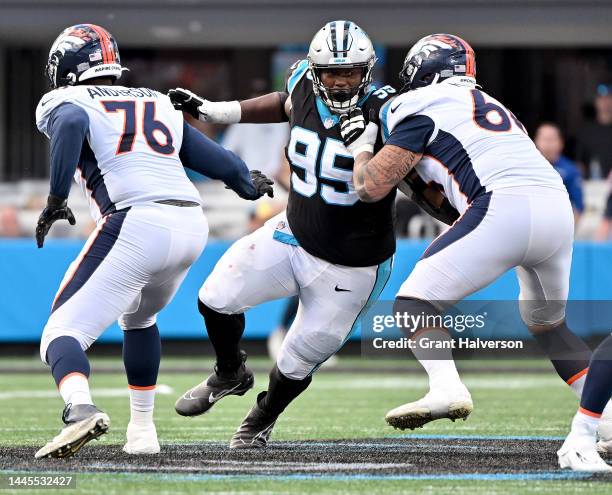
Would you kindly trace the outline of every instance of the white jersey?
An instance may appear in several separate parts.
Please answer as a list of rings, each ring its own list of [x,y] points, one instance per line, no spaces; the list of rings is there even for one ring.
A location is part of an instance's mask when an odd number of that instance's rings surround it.
[[[92,215],[96,221],[106,214],[129,207],[158,200],[173,199],[201,202],[198,191],[186,176],[179,154],[183,137],[183,115],[174,109],[168,97],[150,89],[107,86],[79,85],[60,88],[45,94],[41,99],[36,110],[36,123],[39,130],[47,135],[49,120],[54,110],[65,103],[71,103],[85,110],[89,118],[89,127],[74,178],[88,198]]]
[[[449,80],[401,94],[387,104],[380,112],[387,118],[383,129],[384,137],[393,139],[393,132],[399,124],[411,117],[424,116],[423,121],[431,126],[431,133],[423,151],[423,156],[415,168],[419,175],[426,183],[435,183],[442,187],[447,198],[461,214],[479,193],[513,187],[541,186],[566,191],[559,175],[537,149],[516,117],[500,103],[468,82],[463,78],[460,82]]]

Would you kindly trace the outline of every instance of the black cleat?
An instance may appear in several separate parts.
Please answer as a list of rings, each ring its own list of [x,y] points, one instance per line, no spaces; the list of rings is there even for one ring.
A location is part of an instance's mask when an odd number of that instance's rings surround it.
[[[65,458],[70,457],[79,451],[88,442],[99,437],[107,432],[110,424],[110,420],[107,414],[101,411],[93,405],[87,404],[82,404],[76,405],[68,404],[63,411],[62,420],[66,425],[58,435],[35,454],[35,458]]]
[[[259,393],[256,403],[242,422],[240,426],[230,441],[230,449],[247,449],[264,448],[266,447],[274,426],[279,414],[271,414],[263,410],[259,405],[263,398],[267,395],[267,391]]]
[[[184,416],[196,416],[207,412],[217,402],[224,397],[230,395],[242,396],[250,389],[254,386],[254,376],[252,370],[245,365],[246,357],[246,353],[241,350],[241,363],[238,369],[232,372],[227,372],[219,371],[216,365],[214,372],[203,382],[197,385],[178,398],[175,404],[175,409],[178,414]]]

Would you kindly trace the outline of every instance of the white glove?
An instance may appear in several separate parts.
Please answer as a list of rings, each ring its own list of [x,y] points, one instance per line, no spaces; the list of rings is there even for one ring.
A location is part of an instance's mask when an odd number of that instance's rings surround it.
[[[378,134],[378,127],[373,121],[366,125],[364,116],[359,108],[355,108],[347,114],[340,116],[340,132],[345,145],[350,153],[355,157],[363,152],[368,152],[373,153]]]

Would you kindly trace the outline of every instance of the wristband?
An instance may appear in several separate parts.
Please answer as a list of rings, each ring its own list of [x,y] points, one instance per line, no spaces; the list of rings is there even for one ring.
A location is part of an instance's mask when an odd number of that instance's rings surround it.
[[[197,109],[200,113],[199,120],[206,122],[210,122],[224,124],[230,124],[239,123],[241,119],[241,107],[239,101],[219,102],[206,101]]]

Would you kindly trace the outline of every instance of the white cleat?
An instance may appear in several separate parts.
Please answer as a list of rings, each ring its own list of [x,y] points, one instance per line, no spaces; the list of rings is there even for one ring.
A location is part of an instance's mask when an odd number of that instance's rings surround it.
[[[570,469],[574,471],[585,472],[605,472],[612,473],[612,466],[608,464],[601,458],[596,449],[594,444],[582,442],[577,442],[568,437],[561,448],[557,453],[559,464],[562,469]]]
[[[612,454],[612,402],[608,402],[602,414],[597,431],[599,439],[597,446],[597,451],[604,454]]]
[[[110,420],[107,414],[99,410],[94,405],[79,405],[73,406],[69,404],[64,410],[63,419],[66,425],[57,436],[36,452],[35,458],[65,458],[70,457],[75,454],[88,442],[99,437],[108,431],[110,424]]]
[[[454,389],[436,389],[432,390],[424,397],[418,401],[405,404],[389,411],[385,418],[387,423],[397,429],[411,429],[420,428],[432,421],[439,419],[447,418],[452,420],[461,419],[466,420],[473,410],[473,404],[470,393],[462,383],[460,386]]]
[[[127,441],[122,450],[128,454],[135,455],[151,455],[160,453],[160,447],[157,436],[155,425],[152,423],[148,425],[137,425],[129,422],[126,434]]]

